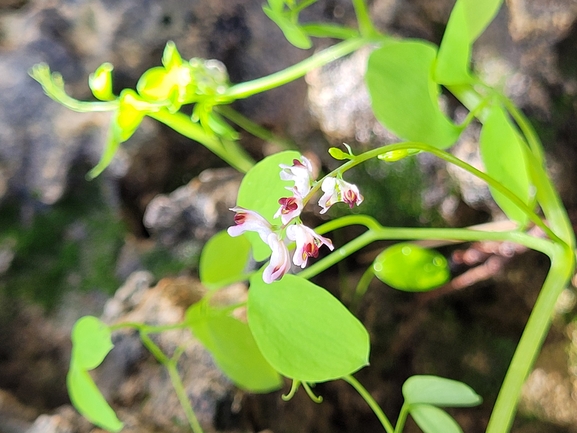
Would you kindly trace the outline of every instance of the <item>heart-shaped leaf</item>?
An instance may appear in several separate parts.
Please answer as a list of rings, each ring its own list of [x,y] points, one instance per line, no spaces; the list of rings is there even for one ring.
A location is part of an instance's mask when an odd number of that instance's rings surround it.
[[[99,426],[104,429],[113,432],[118,432],[123,429],[123,424],[117,417],[115,413],[105,400],[87,371],[77,367],[72,363],[69,371],[67,375],[67,385],[68,391],[71,401],[76,409],[87,419],[92,423]]]
[[[477,405],[482,402],[482,398],[476,394],[474,390],[467,385],[461,382],[441,377],[426,375],[416,375],[407,379],[403,385],[402,392],[406,403],[411,405],[422,404],[444,407],[468,407]]]
[[[235,237],[231,237],[225,230],[214,235],[205,245],[200,256],[199,267],[199,274],[201,282],[208,288],[216,288],[221,287],[228,282],[240,277],[245,273],[250,253],[250,242],[243,236]]]
[[[278,389],[282,386],[282,378],[264,358],[255,342],[247,323],[243,322],[220,311],[211,310],[206,303],[201,302],[191,306],[187,312],[186,319],[193,333],[212,354],[219,368],[239,387],[252,392],[268,392]]]
[[[501,6],[503,0],[458,0],[451,13],[438,53],[435,69],[434,78],[437,83],[449,85],[469,83],[471,79],[469,68],[471,57],[472,45],[485,28],[491,22]]]
[[[452,417],[445,411],[437,407],[424,404],[419,404],[410,407],[410,414],[418,426],[422,429],[423,433],[462,433],[462,429]]]
[[[264,283],[261,275],[257,274],[251,280],[248,304],[248,322],[255,339],[262,353],[271,365],[284,376],[303,382],[322,382],[339,378],[350,374],[368,364],[369,347],[369,336],[363,325],[333,296],[329,292],[305,279],[294,275],[286,275],[279,281],[268,284]]]
[[[77,321],[73,327],[71,337],[73,346],[72,349],[72,360],[79,369],[91,370],[99,366],[113,347],[111,339],[111,333],[108,327],[97,318],[92,316],[84,316]]]
[[[399,137],[406,140],[426,143],[439,148],[446,148],[456,141],[461,131],[441,110],[438,103],[439,88],[432,78],[432,70],[437,52],[435,45],[421,41],[408,41],[389,42],[373,52],[369,59],[367,72],[365,77],[370,95],[373,110],[376,117],[383,125]]]

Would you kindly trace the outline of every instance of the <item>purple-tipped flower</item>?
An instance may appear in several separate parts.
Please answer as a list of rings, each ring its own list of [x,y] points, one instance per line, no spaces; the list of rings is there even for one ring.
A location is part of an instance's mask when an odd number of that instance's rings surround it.
[[[256,212],[239,207],[230,208],[230,210],[236,213],[234,218],[235,226],[232,226],[227,229],[228,234],[233,237],[239,236],[246,231],[252,231],[257,232],[262,240],[266,243],[268,243],[267,239],[272,232],[272,228],[266,219]]]
[[[303,209],[303,205],[302,198],[295,188],[293,190],[294,194],[292,197],[288,197],[280,198],[278,202],[281,206],[275,214],[274,216],[275,218],[280,217],[283,225],[287,224],[294,218],[298,217]]]
[[[289,166],[284,164],[280,164],[281,169],[280,176],[282,180],[295,182],[294,188],[300,197],[305,197],[310,191],[313,180],[312,164],[306,157],[303,156],[299,159],[293,159],[293,165]],[[290,190],[292,188],[286,188]]]
[[[291,265],[289,253],[287,248],[283,241],[278,236],[276,233],[270,233],[267,239],[267,243],[270,247],[272,251],[270,261],[263,273],[263,281],[268,284],[280,279],[290,270]]]
[[[318,204],[323,209],[319,212],[322,214],[328,211],[328,210],[335,202],[343,202],[348,204],[351,209],[355,204],[359,205],[363,202],[363,197],[360,193],[356,185],[350,183],[343,180],[332,177],[327,177],[322,183],[321,188],[324,193],[322,197],[320,198]]]
[[[288,227],[286,232],[288,238],[296,242],[296,249],[293,258],[293,263],[302,268],[306,266],[308,258],[309,257],[317,258],[319,249],[324,243],[330,250],[334,249],[332,242],[328,239],[321,236],[308,227],[302,224],[295,224]]]

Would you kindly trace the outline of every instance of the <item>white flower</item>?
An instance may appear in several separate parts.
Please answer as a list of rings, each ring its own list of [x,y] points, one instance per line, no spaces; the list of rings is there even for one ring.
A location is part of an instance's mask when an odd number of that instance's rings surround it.
[[[281,179],[287,181],[294,181],[295,183],[294,187],[296,191],[301,197],[305,197],[310,191],[313,181],[312,164],[306,157],[302,156],[300,159],[293,159],[293,165],[289,166],[284,164],[280,164],[281,169],[280,176]],[[290,190],[293,188],[286,188]]]
[[[267,243],[272,251],[270,261],[263,273],[263,281],[268,284],[281,278],[290,270],[291,263],[289,253],[287,248],[283,241],[278,236],[275,232],[268,235]]]
[[[334,177],[326,177],[322,183],[321,188],[324,193],[322,197],[320,198],[318,203],[322,209],[320,213],[325,213],[335,202],[343,202],[348,204],[351,209],[356,204],[357,206],[361,204],[363,200],[363,198],[356,185]]]
[[[302,268],[306,266],[308,258],[309,257],[317,258],[319,249],[324,243],[330,250],[334,249],[332,242],[328,239],[321,236],[308,227],[302,224],[295,224],[288,227],[286,232],[289,239],[296,242],[296,249],[293,258],[293,263]]]

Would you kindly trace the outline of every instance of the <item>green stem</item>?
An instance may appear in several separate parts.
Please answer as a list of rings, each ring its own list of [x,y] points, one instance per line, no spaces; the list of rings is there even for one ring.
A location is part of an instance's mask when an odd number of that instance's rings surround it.
[[[178,356],[174,355],[173,359],[169,359],[155,343],[150,338],[145,332],[141,331],[140,334],[141,339],[146,348],[150,351],[160,364],[161,364],[167,369],[172,384],[180,404],[181,404],[193,433],[203,433],[203,429],[200,425],[188,398],[177,369],[177,363],[180,353],[177,349]]]
[[[551,239],[559,242],[563,242],[526,203],[502,184],[490,176],[463,161],[449,153],[429,145],[423,143],[413,142],[405,142],[383,146],[369,151],[359,155],[347,162],[327,176],[332,176],[343,172],[370,159],[386,153],[401,150],[421,150],[432,154],[444,160],[465,170],[484,181],[490,186],[504,195],[515,204],[527,215],[530,220],[544,231]],[[309,197],[320,187],[321,182],[319,181],[307,196],[304,201],[308,201]]]
[[[179,401],[185,412],[188,421],[191,428],[194,433],[203,433],[203,430],[193,410],[179,375],[177,367],[177,363],[171,360],[166,365],[171,381],[177,395]]]
[[[355,11],[360,32],[362,36],[367,37],[373,37],[379,34],[379,33],[375,28],[372,22],[365,0],[352,0]]]
[[[373,266],[369,266],[365,271],[357,284],[355,291],[352,296],[352,299],[350,305],[350,310],[354,312],[357,310],[360,301],[366,292],[375,275],[374,273]]]
[[[513,118],[519,127],[531,149],[532,152],[540,165],[543,166],[545,161],[544,152],[539,138],[531,124],[521,111],[507,98],[501,95],[501,100],[510,114]]]
[[[513,242],[544,253],[550,256],[554,248],[554,244],[546,239],[537,238],[522,232],[512,231],[491,232],[469,229],[441,228],[426,228],[382,227],[377,228],[373,227],[369,230],[336,250],[329,255],[297,274],[304,278],[309,279],[337,263],[341,260],[373,242],[380,240],[443,240],[466,241],[479,241],[488,240]],[[336,223],[331,222],[319,227],[318,232],[321,234],[325,233],[327,228],[338,227],[341,219],[336,219]],[[348,225],[355,224],[355,216],[345,217]],[[365,219],[358,223],[364,225]]]
[[[509,431],[514,418],[522,387],[533,365],[550,327],[552,316],[557,299],[569,281],[573,273],[575,256],[573,250],[565,245],[557,245],[551,255],[551,267],[522,335],[508,370],[489,421],[486,433],[504,433]]]
[[[373,411],[381,423],[383,427],[387,433],[395,433],[392,425],[378,404],[373,398],[367,390],[352,376],[348,375],[341,378],[348,383],[355,388],[355,389],[365,401]]]
[[[399,414],[395,428],[394,433],[401,433],[403,430],[407,420],[410,408],[408,404],[404,403]]]
[[[192,121],[189,116],[179,112],[175,113],[171,113],[166,109],[158,110],[160,111],[147,113],[147,115],[165,124],[181,134],[202,144],[230,165],[238,170],[242,172],[247,172],[254,165],[254,161],[238,143],[230,141],[225,148],[217,136],[212,136],[206,133],[202,126]]]
[[[324,65],[349,54],[355,51],[370,41],[363,38],[354,38],[337,44],[326,49],[302,61],[283,70],[261,78],[231,86],[222,96],[225,101],[247,98],[255,94],[260,93],[281,86],[297,79],[303,76],[311,70]]]
[[[186,327],[185,323],[181,323],[169,325],[153,326],[137,322],[124,322],[109,326],[109,330],[113,331],[124,328],[132,328],[136,329],[140,332],[148,334],[153,333],[159,333],[171,330],[182,329]]]
[[[276,135],[269,130],[255,123],[228,105],[214,106],[214,109],[216,111],[226,118],[254,136],[259,138],[265,141],[275,143],[279,145],[284,149],[297,149],[297,146],[291,141],[280,137]]]

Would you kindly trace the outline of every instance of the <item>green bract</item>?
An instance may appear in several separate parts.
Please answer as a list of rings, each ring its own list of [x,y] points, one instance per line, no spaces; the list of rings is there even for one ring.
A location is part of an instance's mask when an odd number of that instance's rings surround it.
[[[484,122],[480,137],[480,151],[487,173],[517,196],[522,203],[529,206],[530,198],[530,181],[526,157],[527,147],[516,130],[511,123],[506,112],[498,105],[492,106],[488,116]],[[528,216],[516,203],[495,188],[490,188],[493,198],[508,217],[522,225],[527,222]]]
[[[255,339],[263,355],[273,367],[283,375],[292,379],[303,382],[322,382],[339,378],[350,374],[367,365],[370,347],[368,333],[364,327],[340,302],[324,289],[298,276],[286,275],[279,281],[268,284],[264,283],[261,274],[251,277],[248,305],[248,322]]]
[[[399,243],[383,251],[373,262],[373,271],[380,280],[394,288],[405,291],[421,292],[435,289],[448,281],[450,274],[447,262],[444,256],[433,250],[427,249],[411,243]]]
[[[432,78],[432,72],[437,52],[434,45],[421,41],[396,41],[386,43],[372,53],[369,59],[367,72],[365,77],[370,95],[373,111],[378,120],[400,138],[410,141],[422,142],[440,148],[447,148],[456,141],[461,131],[441,110],[438,102],[439,88]]]
[[[87,371],[98,367],[113,347],[109,328],[95,317],[86,316],[79,319],[73,327],[72,338],[73,343],[70,366],[67,378],[67,386],[71,401],[77,410],[91,422],[107,430],[114,432],[120,431],[123,426],[94,383]]]
[[[291,183],[280,179],[280,164],[292,165],[293,160],[301,157],[301,153],[294,151],[285,151],[267,157],[255,165],[244,177],[241,183],[237,199],[237,206],[257,212],[271,223],[275,223],[274,215],[279,208],[278,199],[292,195],[286,188]],[[256,233],[245,233],[253,248],[253,255],[256,261],[261,261],[267,258],[270,254],[270,247],[264,243]]]
[[[92,74],[89,77],[89,86],[94,96],[103,101],[110,101],[115,99],[112,90],[112,74],[113,66],[109,63],[104,63]]]
[[[246,267],[249,260],[250,248],[250,243],[244,236],[232,237],[225,231],[222,231],[213,236],[206,244],[203,249],[200,257],[199,272],[200,279],[203,284],[209,288],[216,288],[221,287],[227,283],[239,278],[246,272]]]
[[[258,348],[247,324],[220,311],[212,309],[204,302],[199,302],[189,308],[186,314],[186,321],[193,333],[212,354],[217,364],[226,375],[239,387],[252,392],[267,392],[281,388],[282,380],[280,376],[265,359]]]
[[[282,11],[277,11],[265,6],[263,10],[268,17],[280,28],[288,42],[289,42],[296,47],[302,49],[308,49],[312,47],[312,42],[310,39],[297,23],[288,18]]]

